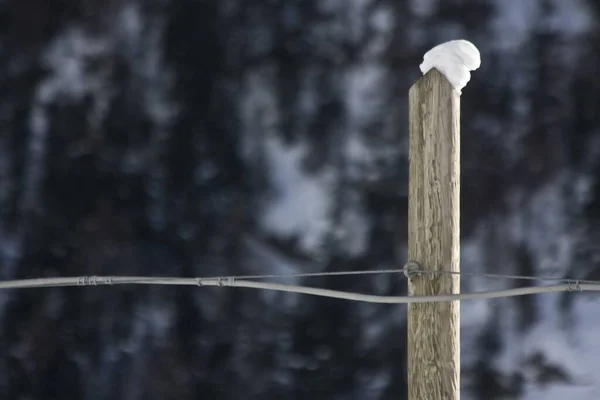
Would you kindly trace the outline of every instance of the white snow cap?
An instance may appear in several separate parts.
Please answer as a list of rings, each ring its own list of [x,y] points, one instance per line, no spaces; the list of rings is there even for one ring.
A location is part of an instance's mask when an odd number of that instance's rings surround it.
[[[427,52],[424,56],[423,62],[420,66],[422,73],[426,74],[431,68],[435,68],[445,76],[459,94],[470,79],[470,71],[480,68],[481,62],[479,50],[470,42],[466,40],[452,40],[436,46]]]

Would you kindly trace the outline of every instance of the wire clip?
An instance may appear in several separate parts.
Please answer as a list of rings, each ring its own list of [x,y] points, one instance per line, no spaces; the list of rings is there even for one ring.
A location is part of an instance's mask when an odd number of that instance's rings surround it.
[[[86,286],[95,285],[93,286],[102,285],[110,285],[114,284],[113,277],[111,276],[106,277],[92,276],[81,276],[78,278],[77,285],[80,286]]]
[[[97,278],[96,276],[80,276],[78,279],[77,285],[79,286],[83,286],[98,285]]]
[[[215,286],[221,287],[228,286],[232,286],[235,281],[235,277],[214,277],[212,278],[195,278],[197,286]],[[216,282],[216,285],[215,284],[211,284],[208,282]]]
[[[580,282],[577,280],[571,280],[569,281],[568,282],[568,286],[569,284],[567,291],[572,292],[582,292],[581,285],[580,287]]]
[[[421,276],[423,271],[420,264],[417,262],[412,260],[407,262],[404,266],[403,271],[404,269],[404,275],[409,279],[416,277]]]

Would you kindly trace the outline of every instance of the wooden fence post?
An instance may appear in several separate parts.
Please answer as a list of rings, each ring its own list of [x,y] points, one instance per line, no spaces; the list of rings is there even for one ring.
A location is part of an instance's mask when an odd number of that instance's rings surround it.
[[[413,85],[409,92],[409,129],[410,133],[409,166],[409,216],[408,220],[409,260],[417,262],[423,270],[459,272],[460,170],[460,97],[448,81],[437,69],[433,68]],[[410,400],[458,400],[460,396],[460,308],[458,300],[453,302],[412,304],[408,306],[408,391]],[[460,292],[460,282],[458,274],[425,274],[409,276],[409,293],[416,296],[427,295],[455,294]]]

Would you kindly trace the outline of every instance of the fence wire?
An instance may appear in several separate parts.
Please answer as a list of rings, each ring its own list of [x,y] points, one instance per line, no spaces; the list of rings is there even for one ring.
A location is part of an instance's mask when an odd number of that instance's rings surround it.
[[[305,286],[255,281],[262,279],[276,279],[294,277],[307,277],[382,274],[404,274],[406,269],[382,269],[378,270],[343,271],[287,274],[227,276],[223,277],[200,277],[190,278],[168,277],[126,276],[92,276],[41,278],[0,281],[0,289],[12,289],[112,285],[168,285],[208,287],[206,286],[248,288],[302,294],[373,303],[398,304],[425,303],[464,300],[489,299],[546,293],[565,292],[595,292],[600,291],[600,281],[581,280],[551,277],[542,277],[513,275],[465,273],[448,271],[418,270],[422,274],[455,274],[461,276],[476,276],[489,278],[537,281],[548,281],[561,282],[553,285],[522,287],[502,290],[427,296],[388,296],[374,295]]]

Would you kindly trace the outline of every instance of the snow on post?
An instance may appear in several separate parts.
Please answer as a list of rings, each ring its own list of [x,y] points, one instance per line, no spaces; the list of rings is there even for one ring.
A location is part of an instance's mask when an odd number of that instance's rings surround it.
[[[423,63],[419,66],[423,74],[434,68],[443,74],[459,94],[470,79],[470,72],[480,67],[481,63],[480,54],[476,46],[466,40],[453,40],[438,45],[429,50],[424,56]]]

